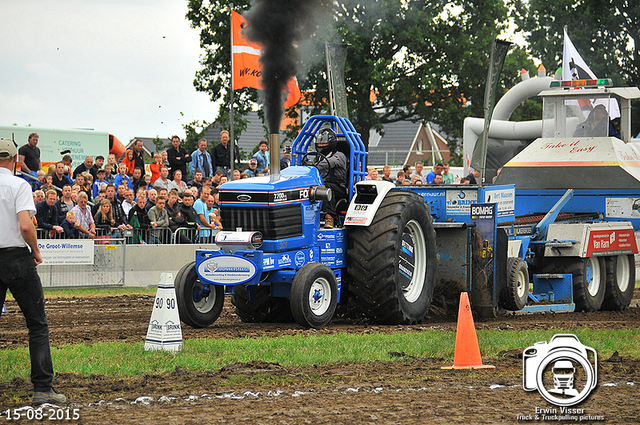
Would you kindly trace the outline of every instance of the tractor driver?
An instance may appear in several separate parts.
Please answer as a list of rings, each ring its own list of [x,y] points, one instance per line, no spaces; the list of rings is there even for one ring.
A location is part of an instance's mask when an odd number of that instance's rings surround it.
[[[339,200],[347,198],[347,191],[346,187],[347,177],[347,160],[345,154],[337,150],[337,135],[331,128],[322,128],[316,133],[315,142],[316,152],[322,154],[326,159],[319,157],[315,165],[322,177],[325,186],[331,189],[333,195],[331,200],[323,202],[323,211],[326,212],[324,229],[330,229],[334,227],[334,218],[336,218],[336,205]]]

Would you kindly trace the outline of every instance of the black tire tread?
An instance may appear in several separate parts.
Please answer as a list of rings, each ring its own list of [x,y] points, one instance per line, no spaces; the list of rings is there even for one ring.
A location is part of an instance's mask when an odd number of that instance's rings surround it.
[[[211,292],[215,291],[216,303],[210,312],[205,315],[193,312],[192,296],[189,287],[191,280],[197,280],[196,263],[192,262],[183,266],[176,276],[174,281],[174,285],[176,292],[176,298],[180,320],[187,325],[196,328],[203,328],[208,326],[215,322],[221,313],[224,302],[224,287],[212,284]]]
[[[319,329],[323,327],[333,318],[337,305],[337,299],[338,295],[337,288],[337,282],[332,270],[327,266],[321,263],[313,262],[305,265],[297,272],[292,285],[290,299],[291,311],[296,323],[306,328],[312,328]],[[314,316],[308,309],[308,291],[307,284],[316,280],[321,274],[325,274],[331,285],[331,304],[328,310],[321,316]]]
[[[420,323],[428,312],[435,284],[435,233],[430,215],[422,197],[415,193],[406,191],[391,191],[386,196],[368,227],[360,227],[349,229],[350,247],[348,251],[348,278],[351,283],[349,290],[355,300],[355,306],[371,320],[380,324],[411,324]],[[427,305],[425,311],[418,317],[409,317],[400,303],[395,277],[397,260],[396,243],[401,236],[398,226],[408,206],[414,203],[421,204],[428,221],[428,225],[425,234],[428,260],[426,290]]]
[[[606,273],[606,289],[604,299],[601,310],[623,310],[629,307],[632,299],[635,286],[635,260],[633,255],[628,255],[624,260],[629,262],[630,272],[630,279],[629,286],[625,292],[621,292],[617,284],[615,273],[616,273],[616,268],[619,257],[605,257]]]

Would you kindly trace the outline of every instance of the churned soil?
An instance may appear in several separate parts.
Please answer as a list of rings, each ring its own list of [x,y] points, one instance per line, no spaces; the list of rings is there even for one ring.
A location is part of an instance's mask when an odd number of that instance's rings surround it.
[[[534,422],[556,422],[566,413],[545,401],[537,391],[527,392],[522,389],[522,349],[489,355],[485,362],[495,365],[496,369],[468,371],[440,370],[449,363],[442,359],[407,356],[403,353],[389,353],[400,361],[322,365],[299,368],[258,361],[228,365],[220,370],[197,373],[177,368],[171,373],[127,378],[57,373],[55,386],[70,399],[69,409],[78,409],[80,418],[76,423],[194,424],[207,423],[273,423],[282,424],[389,423],[398,424],[437,423],[522,423],[530,415]],[[120,296],[47,300],[52,346],[103,341],[141,342],[145,338],[153,305],[154,296]],[[420,325],[386,326],[372,325],[351,312],[341,311],[324,330],[306,330],[295,324],[248,324],[240,321],[227,299],[222,315],[214,325],[203,330],[183,326],[183,339],[352,333],[385,333],[412,332],[426,336],[432,329],[456,331],[455,306],[434,303],[432,314]],[[583,413],[572,413],[580,423],[636,423],[639,416],[640,360],[615,356],[598,361],[598,387],[578,407]],[[635,291],[631,309],[619,312],[567,313],[504,316],[474,321],[477,329],[527,330],[536,329],[631,329],[640,327],[639,290]],[[0,321],[0,350],[27,346],[27,336],[23,318],[15,302],[9,301]],[[6,409],[18,409],[28,404],[31,388],[30,382],[15,378],[11,383],[0,383],[0,422],[7,422]],[[236,376],[260,378],[240,381],[252,384],[234,384]],[[569,417],[561,422],[575,422]]]

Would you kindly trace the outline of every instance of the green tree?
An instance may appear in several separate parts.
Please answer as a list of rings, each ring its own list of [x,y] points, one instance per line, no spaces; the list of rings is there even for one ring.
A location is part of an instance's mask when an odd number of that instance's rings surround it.
[[[350,118],[367,145],[370,128],[383,133],[385,124],[402,120],[429,121],[438,124],[449,137],[451,149],[455,151],[462,134],[463,119],[468,116],[481,116],[491,41],[507,27],[507,9],[502,2],[487,0],[428,1],[424,0],[342,0],[335,3],[331,22],[319,26],[315,34],[300,48],[305,54],[298,79],[313,113],[327,113],[328,86],[324,56],[324,41],[345,43],[349,45],[345,76]],[[193,27],[200,29],[201,46],[207,50],[202,60],[202,69],[197,72],[194,84],[197,90],[209,93],[213,101],[222,99],[221,117],[228,118],[230,66],[229,4],[219,0],[214,1],[190,0],[187,16]],[[503,91],[514,85],[521,67],[535,68],[524,52],[513,48],[504,67]],[[258,99],[255,89],[236,90],[234,106],[239,115],[245,114]],[[241,12],[250,6],[248,1],[236,1],[233,8]],[[236,123],[236,131],[242,131],[242,123]],[[376,99],[371,101],[372,92]]]
[[[615,85],[630,86],[640,86],[640,2],[628,0],[557,0],[550,2],[542,0],[531,0],[524,2],[512,0],[514,15],[518,27],[525,35],[531,55],[540,58],[548,68],[561,67],[564,37],[563,29],[566,25],[569,37],[584,60],[598,77],[612,78]],[[632,113],[633,134],[637,134],[640,129],[640,102],[634,102]]]

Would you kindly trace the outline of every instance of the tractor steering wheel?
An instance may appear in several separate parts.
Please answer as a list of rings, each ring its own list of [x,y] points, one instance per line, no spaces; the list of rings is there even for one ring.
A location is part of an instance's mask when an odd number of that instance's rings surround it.
[[[319,152],[306,152],[301,159],[301,164],[304,165],[312,166],[316,166],[323,160],[327,162],[328,168],[329,169],[331,168],[328,160],[326,156],[323,154]],[[315,161],[312,162],[308,157],[313,156],[317,157]]]

